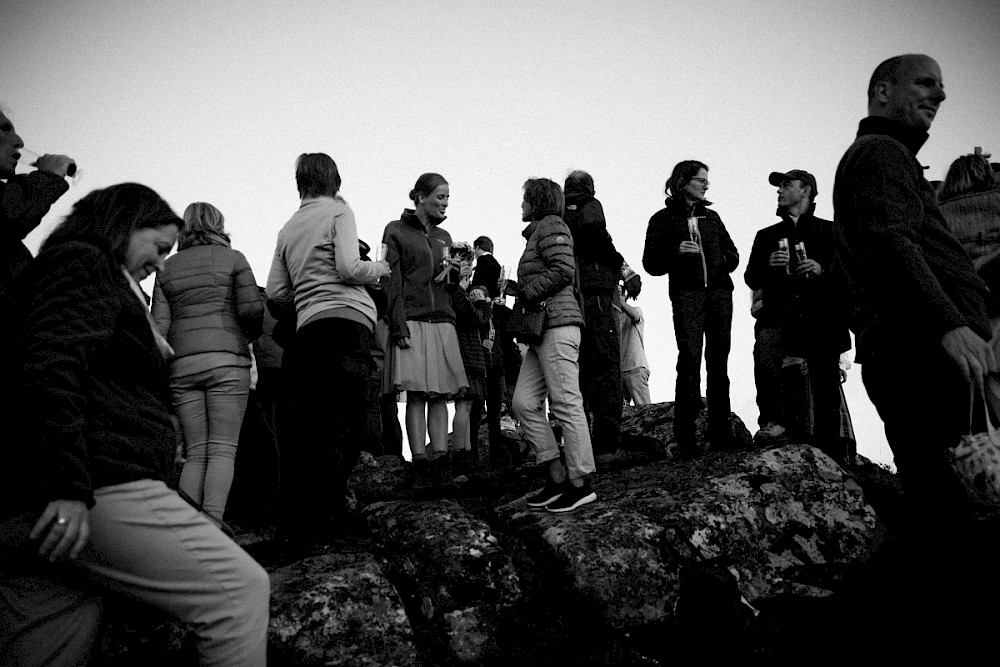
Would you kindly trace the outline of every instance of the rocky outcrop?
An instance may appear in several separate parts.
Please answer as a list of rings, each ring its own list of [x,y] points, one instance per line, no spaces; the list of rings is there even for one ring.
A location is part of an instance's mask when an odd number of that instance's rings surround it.
[[[750,449],[750,432],[733,416],[737,448],[715,453],[705,444],[705,425],[699,420],[701,457],[679,458],[672,445],[672,404],[627,409],[623,426],[623,451],[601,464],[592,482],[600,500],[564,516],[526,508],[522,496],[542,485],[545,471],[530,465],[490,470],[482,458],[461,484],[462,497],[416,502],[410,496],[410,466],[397,458],[363,455],[352,479],[353,494],[372,534],[345,554],[340,546],[282,567],[269,567],[273,581],[270,665],[665,665],[692,660],[725,662],[774,655],[773,644],[789,638],[784,629],[804,618],[816,623],[828,603],[879,545],[885,531],[855,478],[819,450],[795,443],[763,450]],[[158,636],[172,642],[176,665],[190,659],[190,631],[158,622]],[[892,478],[868,467],[859,479],[875,486],[885,503],[892,499]],[[104,654],[135,640],[122,623],[107,634]]]

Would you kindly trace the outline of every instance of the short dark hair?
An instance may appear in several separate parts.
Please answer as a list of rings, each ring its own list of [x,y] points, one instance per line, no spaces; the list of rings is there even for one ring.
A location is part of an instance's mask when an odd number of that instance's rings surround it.
[[[942,202],[965,194],[988,191],[998,186],[988,159],[982,155],[972,154],[967,154],[956,159],[951,165],[942,184],[939,197]]]
[[[549,215],[562,216],[564,208],[564,198],[562,190],[558,184],[548,178],[530,178],[523,184],[524,198],[532,208],[531,216],[533,220],[540,220]]]
[[[678,197],[686,184],[696,177],[700,170],[709,170],[708,166],[702,162],[694,160],[685,160],[676,164],[670,176],[665,183],[664,193],[671,198]]]
[[[481,249],[486,252],[493,252],[494,245],[492,241],[489,237],[485,236],[481,236],[476,238],[472,246],[475,248]]]
[[[417,180],[409,195],[410,200],[416,204],[420,196],[428,196],[441,185],[447,185],[448,183],[444,177],[437,173],[429,172],[421,175]]]
[[[581,170],[572,170],[565,180],[564,188],[565,194],[578,193],[594,196],[595,192],[595,187],[593,178],[588,172]]]
[[[95,235],[108,242],[113,258],[124,265],[130,240],[134,231],[174,224],[179,230],[183,229],[184,222],[157,193],[149,187],[136,183],[124,183],[93,191],[77,201],[69,215],[49,235],[42,246],[42,250],[66,242]]]
[[[324,153],[303,153],[297,158],[295,168],[295,178],[300,198],[327,196],[334,197],[339,191],[342,181],[338,168],[334,160],[328,155]]]

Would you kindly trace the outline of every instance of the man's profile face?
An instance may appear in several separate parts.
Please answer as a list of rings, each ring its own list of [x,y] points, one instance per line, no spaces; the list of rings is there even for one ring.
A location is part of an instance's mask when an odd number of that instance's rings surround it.
[[[785,209],[791,208],[803,201],[808,201],[809,193],[800,179],[788,179],[782,181],[777,190],[778,198],[778,206]]]
[[[23,142],[16,132],[12,123],[1,111],[0,114],[0,178],[9,178],[13,176],[19,155],[19,149],[23,147]]]
[[[916,58],[908,61],[902,66],[896,83],[887,83],[884,94],[886,103],[883,115],[909,127],[929,130],[941,103],[946,97],[940,67],[932,58]]]

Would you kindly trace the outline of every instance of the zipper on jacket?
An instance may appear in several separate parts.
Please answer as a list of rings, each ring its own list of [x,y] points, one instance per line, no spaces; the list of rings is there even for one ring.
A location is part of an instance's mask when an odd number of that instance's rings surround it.
[[[433,285],[436,267],[434,257],[434,251],[429,234],[426,229],[424,231],[428,250],[431,256],[431,274],[432,278],[429,286],[431,310],[431,313],[436,312],[436,306]]]

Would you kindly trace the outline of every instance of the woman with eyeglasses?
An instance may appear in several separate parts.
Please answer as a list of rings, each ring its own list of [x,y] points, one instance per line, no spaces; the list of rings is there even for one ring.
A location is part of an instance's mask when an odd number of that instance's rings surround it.
[[[707,164],[688,159],[677,164],[665,186],[665,207],[652,216],[648,225],[643,260],[644,269],[652,276],[669,275],[669,288],[678,353],[675,398],[674,434],[680,453],[687,456],[696,455],[695,425],[702,406],[700,380],[703,347],[706,364],[709,436],[714,449],[725,448],[734,444],[731,428],[728,365],[731,337],[733,283],[730,276],[739,264],[738,252],[719,215],[710,208],[706,196],[709,185]]]

